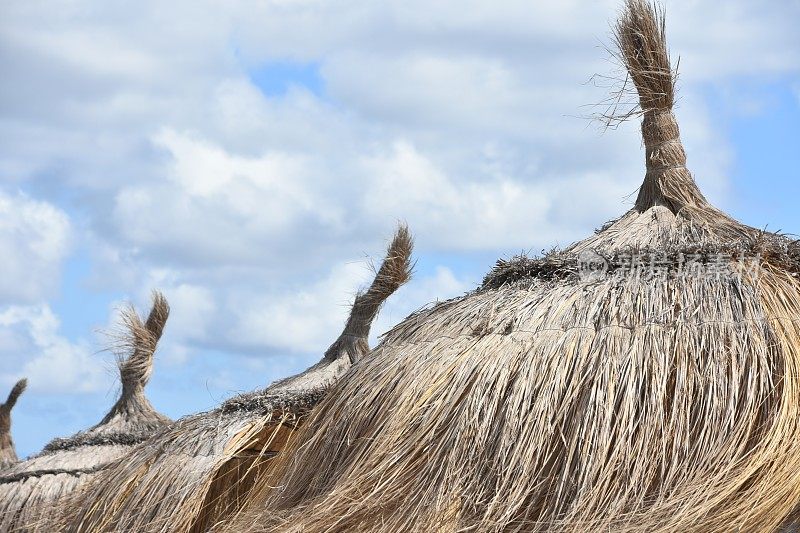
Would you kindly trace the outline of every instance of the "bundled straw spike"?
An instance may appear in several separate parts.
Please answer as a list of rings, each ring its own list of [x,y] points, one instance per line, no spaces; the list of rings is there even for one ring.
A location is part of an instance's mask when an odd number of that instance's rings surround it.
[[[675,81],[667,53],[662,10],[642,0],[627,0],[616,31],[621,54],[640,95],[648,170],[635,208],[585,240],[537,259],[519,258],[500,262],[475,292],[419,311],[394,328],[372,352],[339,380],[275,462],[273,476],[251,491],[251,503],[223,530],[231,532],[332,533],[413,531],[683,533],[730,531],[776,532],[800,515],[800,265],[800,242],[740,224],[706,202],[688,171],[672,109]]]
[[[413,249],[413,239],[407,226],[400,224],[388,248],[383,261],[368,289],[358,293],[352,306],[346,325],[338,338],[326,351],[322,360],[302,373],[273,384],[273,392],[279,392],[293,390],[304,391],[323,390],[334,383],[349,367],[369,352],[368,339],[372,324],[382,305],[391,295],[411,278],[413,267],[411,260]]]
[[[344,329],[319,362],[302,373],[277,382],[263,390],[234,397],[215,410],[187,417],[176,422],[145,444],[135,449],[112,469],[108,469],[66,504],[53,529],[65,532],[102,532],[131,531],[153,533],[200,533],[210,530],[237,513],[247,499],[252,486],[272,483],[274,457],[279,457],[305,422],[311,410],[350,367],[367,355],[370,328],[382,304],[410,278],[413,241],[408,229],[402,225],[396,233],[370,287],[356,297]]]
[[[142,388],[148,383],[152,373],[153,357],[157,344],[161,337],[165,325],[169,316],[170,308],[164,296],[156,291],[153,295],[153,305],[147,319],[144,323],[134,309],[130,306],[124,313],[123,320],[127,326],[132,344],[131,355],[120,362],[120,371],[123,390],[122,396],[130,395]]]
[[[619,55],[638,94],[640,112],[643,116],[642,131],[646,152],[647,175],[636,202],[636,207],[640,212],[656,205],[664,205],[675,214],[687,205],[695,207],[708,207],[708,203],[697,187],[686,165],[686,155],[680,139],[678,124],[672,111],[675,98],[675,79],[678,73],[672,68],[667,45],[664,12],[663,8],[644,0],[626,0],[624,10],[615,27],[615,38]]]
[[[0,470],[4,469],[18,461],[11,435],[11,412],[20,397],[27,387],[27,379],[21,379],[13,387],[5,403],[0,404]]]
[[[645,113],[650,112],[668,111],[672,109],[675,97],[675,73],[672,68],[667,45],[664,8],[644,0],[626,0],[624,9],[615,26],[615,36],[616,44],[627,71],[638,92],[641,111]]]
[[[23,394],[27,387],[28,383],[27,379],[23,378],[18,381],[14,386],[10,392],[8,397],[5,403],[0,406],[0,410],[6,410],[10,412],[16,404],[20,396]]]
[[[338,340],[325,352],[325,359],[332,361],[339,359],[345,352],[351,363],[355,363],[369,350],[367,342],[372,324],[381,306],[396,290],[410,279],[412,267],[411,262],[411,253],[413,249],[413,240],[406,225],[401,225],[397,230],[384,259],[370,287],[356,296],[346,325]]]
[[[57,438],[50,442],[41,453],[0,473],[0,531],[29,532],[46,532],[59,530],[51,523],[65,498],[126,453],[131,447],[144,441],[169,422],[168,418],[156,411],[144,395],[144,387],[151,376],[153,355],[167,319],[169,308],[165,298],[156,291],[153,296],[153,306],[147,321],[143,323],[132,307],[122,313],[122,324],[126,331],[117,347],[125,350],[129,356],[121,358],[119,364],[122,387],[120,398],[100,423],[89,429],[67,438]]]
[[[119,399],[98,426],[113,426],[115,420],[141,412],[150,414],[155,412],[144,394],[144,389],[152,376],[154,354],[169,316],[170,309],[166,298],[159,291],[154,291],[152,296],[153,302],[148,318],[144,322],[134,308],[130,306],[123,310],[121,319],[126,331],[117,347],[128,354],[120,358],[118,364],[122,389]],[[159,426],[164,420],[158,420]]]

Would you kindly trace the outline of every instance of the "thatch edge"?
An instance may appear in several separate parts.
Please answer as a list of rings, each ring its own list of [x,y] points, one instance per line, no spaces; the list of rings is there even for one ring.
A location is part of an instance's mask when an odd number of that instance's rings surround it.
[[[65,451],[86,446],[100,446],[115,445],[132,446],[143,442],[151,437],[159,428],[148,428],[140,431],[132,432],[121,432],[99,433],[81,432],[69,438],[55,438],[46,445],[40,455],[45,455],[61,451]]]
[[[617,271],[631,268],[631,259],[637,260],[642,265],[654,264],[669,271],[670,275],[676,275],[688,261],[702,265],[711,265],[723,260],[749,262],[778,267],[800,278],[800,240],[794,240],[787,236],[768,232],[760,232],[752,239],[736,241],[677,246],[667,250],[648,247],[626,247],[610,251],[592,250],[591,255],[604,264],[605,274],[610,275]],[[478,290],[496,289],[509,284],[569,280],[578,281],[581,275],[583,254],[553,249],[538,257],[519,255],[506,259],[499,259],[483,280]]]

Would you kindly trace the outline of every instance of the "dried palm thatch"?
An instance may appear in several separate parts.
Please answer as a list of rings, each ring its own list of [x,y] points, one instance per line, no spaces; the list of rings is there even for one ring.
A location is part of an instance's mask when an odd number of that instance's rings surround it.
[[[589,238],[538,259],[517,258],[500,262],[475,292],[419,311],[394,328],[363,362],[351,369],[313,412],[304,428],[275,463],[274,483],[252,490],[251,501],[226,530],[318,533],[419,531],[646,532],[777,531],[800,502],[800,247],[791,239],[744,226],[708,204],[687,169],[672,105],[674,89],[663,29],[663,14],[645,0],[627,0],[616,31],[622,56],[640,95],[647,169],[638,199],[630,211]]]
[[[68,438],[58,438],[49,443],[40,454],[0,472],[0,531],[54,531],[45,520],[55,512],[57,502],[99,473],[137,444],[148,438],[171,420],[156,411],[144,395],[144,390],[152,371],[153,355],[169,314],[169,306],[162,294],[154,292],[152,310],[144,323],[132,307],[123,311],[123,323],[128,333],[120,337],[120,349],[128,355],[119,359],[119,369],[122,383],[120,398],[100,423],[93,427]]]
[[[25,390],[27,386],[27,379],[20,379],[12,389],[5,403],[0,404],[0,471],[19,461],[18,460],[11,435],[11,412],[21,395]]]
[[[342,333],[326,352],[322,360],[302,373],[275,383],[263,390],[234,397],[211,411],[183,418],[131,452],[125,459],[99,476],[69,503],[57,526],[60,531],[204,532],[239,509],[246,494],[256,482],[268,482],[272,460],[290,441],[310,410],[347,369],[369,351],[368,340],[371,325],[384,301],[410,278],[412,239],[407,228],[402,226],[397,231],[382,264],[369,288],[356,296],[348,321]]]

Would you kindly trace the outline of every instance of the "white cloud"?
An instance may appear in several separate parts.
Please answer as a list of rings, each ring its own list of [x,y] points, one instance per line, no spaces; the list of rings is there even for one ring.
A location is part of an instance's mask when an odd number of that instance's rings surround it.
[[[367,254],[377,259],[397,220],[408,220],[427,268],[389,301],[372,333],[383,332],[419,306],[472,289],[495,256],[571,242],[628,208],[643,176],[643,156],[637,123],[631,122],[603,135],[584,119],[608,93],[586,80],[611,70],[603,47],[620,0],[537,2],[526,0],[395,0],[141,1],[126,7],[116,3],[6,0],[0,20],[0,178],[6,190],[34,191],[37,198],[0,192],[0,255],[5,261],[0,287],[0,306],[0,379],[6,381],[30,371],[33,387],[66,390],[103,387],[111,378],[84,341],[66,338],[46,301],[53,296],[72,241],[90,279],[69,278],[69,295],[132,294],[143,313],[152,287],[164,290],[173,312],[160,347],[160,359],[181,372],[158,372],[150,393],[163,394],[160,386],[202,395],[205,372],[215,372],[212,387],[238,390],[243,373],[267,377],[296,370],[319,356],[341,329],[352,295],[371,276],[360,260]],[[800,45],[795,28],[800,12],[797,2],[670,0],[667,7],[670,48],[681,60],[679,118],[691,168],[710,199],[726,204],[732,156],[719,109],[741,106],[740,82],[767,83],[800,76]],[[265,95],[256,84],[272,61],[317,70],[322,90],[291,79],[285,94]],[[85,312],[77,298],[70,311]],[[734,94],[710,104],[724,90]],[[746,102],[757,113],[761,102]]]
[[[800,68],[799,42],[791,28],[800,14],[800,6],[796,2],[776,3],[768,6],[746,1],[733,1],[722,4],[706,3],[685,0],[677,2],[670,2],[668,6],[669,42],[674,55],[681,57],[682,78],[688,82],[723,82],[725,77],[744,76],[766,76],[796,71]]]
[[[210,288],[180,280],[183,276],[178,272],[167,269],[156,269],[150,272],[146,281],[139,284],[144,288],[156,288],[163,293],[170,305],[170,316],[164,338],[160,344],[162,348],[169,342],[174,341],[182,344],[201,341],[221,335],[215,324],[215,315],[219,310],[215,295]],[[146,313],[151,303],[151,294],[150,289],[144,289],[137,299],[140,308]],[[160,352],[170,354],[169,349]]]
[[[107,368],[99,357],[91,352],[86,342],[71,342],[61,335],[59,320],[47,305],[11,306],[0,312],[0,376],[8,383],[20,377],[27,377],[35,391],[79,393],[101,390],[109,382]]]
[[[610,69],[599,43],[608,41],[608,22],[618,10],[619,1],[535,3],[519,0],[422,3],[418,0],[273,1],[265,2],[142,2],[129,11],[100,3],[88,10],[67,3],[48,6],[12,1],[0,22],[0,61],[8,78],[0,89],[0,178],[34,186],[49,201],[78,209],[85,224],[78,228],[93,260],[91,286],[138,294],[160,285],[174,301],[174,352],[179,359],[199,345],[234,349],[315,349],[337,331],[358,277],[346,264],[367,251],[375,255],[398,219],[409,221],[421,254],[506,253],[568,243],[622,212],[643,176],[643,157],[636,123],[602,135],[578,116],[594,111],[584,106],[606,98],[606,90],[583,82]],[[670,47],[681,59],[683,97],[679,114],[690,163],[711,198],[726,203],[730,157],[725,136],[709,109],[706,88],[743,77],[798,74],[800,45],[794,37],[797,6],[780,2],[760,5],[734,0],[722,6],[677,0],[668,5]],[[295,83],[283,96],[267,96],[256,87],[258,69],[270,60],[319,66],[322,95]],[[63,252],[32,256],[45,271],[0,287],[31,304],[46,295],[57,275]],[[428,288],[430,299],[447,294],[455,286],[440,272]],[[7,250],[24,265],[32,262],[14,246]]]
[[[3,259],[3,273],[0,277],[0,303],[26,303],[36,301],[42,298],[59,285],[60,273],[60,266],[70,247],[71,228],[69,219],[63,211],[46,202],[38,201],[20,193],[13,195],[0,191],[0,255]]]
[[[362,262],[337,264],[325,278],[310,284],[304,283],[302,287],[287,287],[267,296],[243,299],[230,311],[238,313],[239,327],[232,332],[232,340],[264,346],[287,353],[322,353],[338,336],[346,320],[352,300],[359,286],[369,282],[369,271]]]
[[[233,312],[238,310],[240,327],[231,333],[234,339],[266,346],[280,353],[313,353],[321,356],[324,351],[340,334],[348,316],[353,299],[358,289],[365,287],[372,281],[372,273],[363,261],[337,264],[325,278],[297,289],[290,288],[268,297],[251,298],[246,302],[238,302]],[[388,299],[371,331],[372,341],[401,319],[417,309],[439,299],[445,299],[462,294],[474,286],[457,278],[450,269],[439,265],[427,276],[415,276],[413,280]]]
[[[164,131],[157,137],[156,142],[167,150],[171,159],[164,167],[164,180],[122,187],[114,200],[114,218],[119,236],[132,245],[144,251],[153,250],[175,257],[187,254],[190,260],[229,263],[252,262],[269,253],[267,244],[292,234],[305,226],[336,226],[340,224],[341,208],[330,204],[315,183],[307,156],[275,151],[254,158],[237,156],[208,141],[196,140],[172,131]]]
[[[590,174],[538,182],[528,182],[500,173],[487,180],[473,181],[460,176],[449,176],[409,144],[401,142],[394,145],[389,153],[383,156],[367,159],[364,163],[370,174],[377,176],[368,186],[364,200],[364,210],[376,219],[385,214],[405,218],[421,237],[440,250],[474,250],[523,248],[557,242],[565,244],[581,235],[596,216],[610,216],[626,192],[629,181],[616,182],[608,175]]]

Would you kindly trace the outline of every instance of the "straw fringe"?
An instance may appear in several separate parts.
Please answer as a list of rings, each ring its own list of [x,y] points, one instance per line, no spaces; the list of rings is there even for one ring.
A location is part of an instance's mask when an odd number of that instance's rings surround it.
[[[104,472],[81,492],[67,502],[54,528],[66,532],[130,531],[160,533],[208,531],[237,512],[245,502],[252,487],[274,483],[272,463],[292,441],[311,410],[346,370],[369,351],[368,340],[371,324],[385,300],[409,279],[412,267],[411,260],[413,241],[407,228],[400,225],[370,287],[356,297],[343,332],[327,351],[321,361],[301,374],[276,382],[265,390],[233,398],[215,410],[181,419],[152,439],[138,447],[114,468]]]
[[[294,444],[293,452],[278,457],[279,491],[263,486],[251,509],[230,526],[230,531],[588,531],[773,531],[800,501],[800,430],[797,411],[800,400],[796,367],[800,362],[798,283],[788,275],[767,275],[756,285],[731,274],[723,280],[688,278],[649,283],[633,280],[559,286],[533,282],[530,287],[481,291],[461,300],[443,303],[404,322],[322,402]]]

